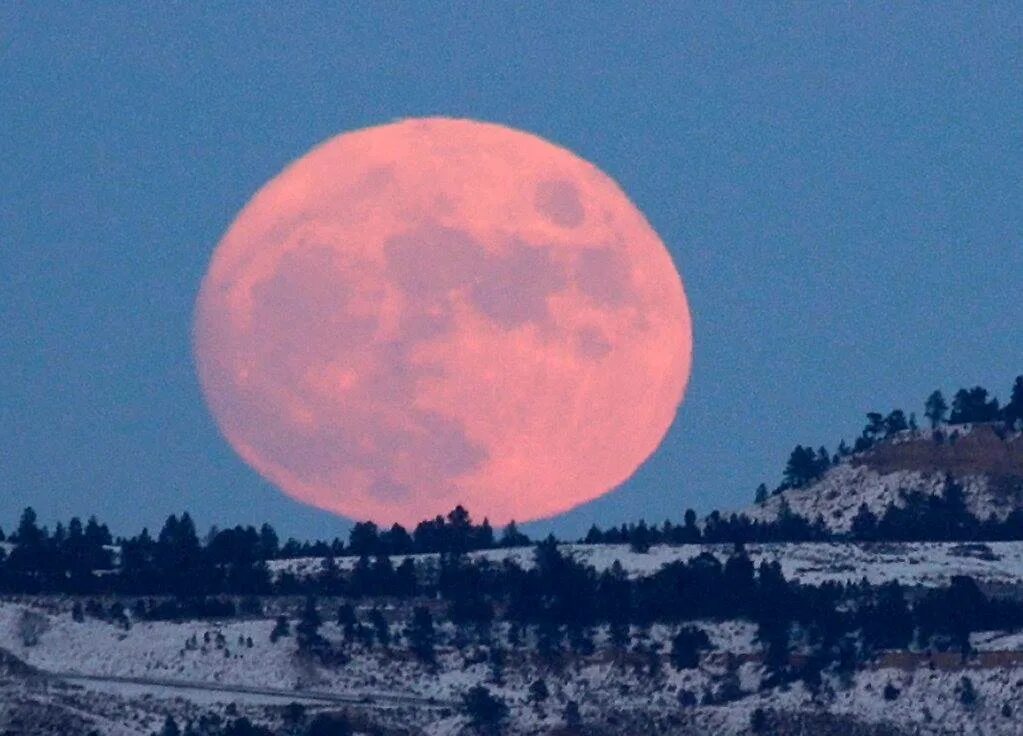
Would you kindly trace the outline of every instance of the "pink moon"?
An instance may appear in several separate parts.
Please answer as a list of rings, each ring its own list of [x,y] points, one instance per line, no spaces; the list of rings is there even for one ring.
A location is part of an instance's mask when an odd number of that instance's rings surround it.
[[[461,505],[496,524],[550,517],[607,493],[628,479],[661,443],[682,401],[691,368],[692,336],[689,310],[681,278],[663,242],[613,179],[566,149],[523,131],[470,120],[434,118],[408,120],[338,135],[304,155],[265,185],[246,205],[216,248],[197,299],[193,345],[203,395],[225,439],[248,464],[290,497],[345,517],[410,525]]]

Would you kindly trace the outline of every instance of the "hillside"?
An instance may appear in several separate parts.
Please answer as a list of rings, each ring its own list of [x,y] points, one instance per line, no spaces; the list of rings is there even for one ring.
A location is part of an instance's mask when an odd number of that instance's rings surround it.
[[[792,625],[785,650],[793,674],[779,682],[768,668],[764,626],[744,617],[696,618],[686,621],[708,636],[707,644],[688,665],[677,662],[673,640],[681,631],[676,623],[653,621],[627,627],[621,643],[612,627],[602,623],[571,634],[554,658],[544,652],[545,630],[501,617],[468,625],[447,620],[444,603],[428,592],[418,597],[319,598],[322,644],[345,657],[321,660],[302,646],[303,599],[286,596],[265,597],[257,614],[152,621],[135,616],[135,600],[122,601],[132,611],[119,621],[104,615],[117,601],[108,597],[98,615],[75,616],[76,596],[0,596],[0,734],[135,736],[158,735],[167,715],[181,724],[212,719],[210,728],[184,732],[212,736],[310,734],[292,721],[343,710],[355,733],[412,736],[467,736],[484,733],[530,736],[579,734],[646,733],[655,736],[749,736],[758,711],[765,727],[754,733],[883,736],[948,736],[959,732],[1003,736],[1018,733],[1013,714],[1023,711],[1023,643],[1018,627],[981,627],[971,633],[969,658],[936,640],[861,651],[852,670],[824,662],[816,678],[803,669],[822,654],[812,626]],[[954,544],[865,544],[750,545],[752,560],[780,562],[785,573],[805,583],[866,579],[932,589],[965,572],[1005,590],[1020,589],[1023,544],[960,545]],[[619,560],[628,579],[640,582],[665,565],[729,555],[728,545],[659,546],[642,555],[620,545],[565,545],[568,555],[604,570]],[[466,692],[477,685],[489,689],[509,708],[500,728],[473,728],[461,705]],[[415,652],[407,623],[416,605],[435,611],[435,659],[424,662]],[[274,571],[308,576],[322,569],[325,560],[280,561]],[[393,634],[384,644],[363,625],[379,609]],[[242,716],[275,731],[227,731],[215,725]],[[334,611],[349,601],[359,623],[350,638]],[[528,564],[523,550],[478,552],[494,563],[513,558]],[[273,631],[283,617],[293,632],[275,640]],[[576,704],[580,725],[569,726],[569,704]],[[414,563],[428,568],[436,559],[423,554]],[[535,695],[537,682],[545,683],[543,697]]]
[[[862,503],[880,517],[889,504],[902,505],[902,491],[941,494],[950,476],[963,487],[967,509],[982,521],[992,515],[1001,520],[1015,509],[1023,509],[1023,432],[1005,433],[1000,423],[950,426],[939,430],[906,430],[879,442],[869,449],[843,458],[816,481],[804,487],[787,489],[746,510],[750,518],[767,521],[775,519],[784,500],[793,512],[812,520],[819,518],[834,532],[849,532],[853,517]]]

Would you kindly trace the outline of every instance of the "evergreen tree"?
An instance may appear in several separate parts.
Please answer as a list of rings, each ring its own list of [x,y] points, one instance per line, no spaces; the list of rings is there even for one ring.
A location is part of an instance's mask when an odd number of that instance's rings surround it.
[[[951,416],[949,420],[951,424],[977,423],[995,421],[999,416],[999,407],[997,399],[988,399],[988,391],[979,386],[969,389],[962,389],[957,392],[953,399]]]
[[[684,514],[683,521],[683,527],[680,541],[683,543],[698,543],[701,539],[702,534],[697,524],[697,517],[696,512],[692,509],[687,509]]]
[[[485,732],[494,732],[507,717],[509,710],[505,702],[500,698],[496,696],[487,688],[481,685],[476,685],[464,694],[462,707],[463,711],[470,720],[474,727]]]
[[[379,550],[380,543],[377,525],[370,521],[356,523],[351,530],[349,536],[348,550],[352,555],[369,556],[376,554]]]
[[[673,637],[669,656],[672,666],[677,670],[696,669],[699,665],[701,651],[710,648],[709,638],[704,630],[693,626],[683,626]]]
[[[180,736],[181,732],[176,722],[171,715],[166,716],[164,724],[162,728],[159,732],[158,736]]]
[[[370,623],[375,633],[376,638],[380,645],[385,647],[390,644],[391,637],[388,624],[383,614],[379,608],[375,607],[370,610],[369,619]]]
[[[909,424],[906,419],[904,412],[901,410],[895,409],[884,419],[885,431],[885,437],[889,438],[903,431],[909,429]]]
[[[399,564],[395,572],[395,594],[399,596],[412,597],[417,593],[418,586],[414,563],[411,558],[407,557]]]
[[[537,653],[541,659],[550,664],[557,662],[563,653],[563,646],[564,632],[560,626],[549,617],[543,617],[537,627]]]
[[[580,710],[577,702],[573,700],[569,700],[566,704],[563,715],[563,718],[566,728],[576,732],[582,726],[582,720]]]
[[[352,728],[347,718],[341,714],[333,714],[321,713],[314,717],[307,730],[305,736],[350,736],[353,732]]]
[[[44,539],[44,534],[38,526],[36,513],[32,507],[26,507],[21,515],[18,527],[14,537],[12,538],[18,545],[25,546],[37,546],[41,545]]]
[[[529,537],[520,532],[517,527],[516,523],[513,519],[503,530],[501,535],[500,542],[500,547],[514,547],[525,546],[530,543]]]
[[[925,416],[929,419],[932,429],[937,429],[945,420],[949,407],[943,395],[940,390],[935,390],[927,399],[925,405]]]
[[[12,538],[16,543],[10,555],[9,564],[13,570],[34,573],[38,573],[53,566],[48,550],[49,539],[46,530],[38,526],[36,513],[33,508],[27,507],[22,513],[16,533]]]
[[[287,617],[283,615],[279,615],[276,620],[275,625],[270,634],[270,639],[271,643],[275,643],[280,638],[290,636],[290,624]]]
[[[883,436],[885,431],[885,424],[883,414],[876,412],[869,412],[867,415],[867,423],[862,432],[861,437],[866,440],[868,444],[872,444]]]
[[[913,634],[913,623],[903,589],[897,581],[893,581],[878,588],[872,600],[863,604],[858,612],[858,616],[864,643],[869,650],[906,649],[909,645]]]
[[[531,683],[528,690],[528,701],[536,706],[540,706],[547,700],[550,694],[547,684],[543,678],[538,678]]]
[[[337,623],[342,629],[345,641],[351,643],[355,640],[356,628],[358,623],[354,609],[352,605],[348,603],[344,603],[339,606],[337,618]]]
[[[319,614],[315,597],[310,595],[305,598],[305,604],[299,622],[296,626],[296,637],[299,651],[312,651],[320,645],[322,638],[319,631],[322,621]]]
[[[201,574],[201,547],[193,521],[187,511],[179,518],[174,515],[169,516],[159,535],[154,548],[154,559],[155,573],[162,577],[171,592],[182,595],[203,592],[205,582]]]
[[[406,632],[410,650],[423,662],[431,665],[435,663],[435,646],[436,636],[433,619],[428,608],[424,606],[416,606],[413,611],[412,620]]]
[[[791,454],[785,468],[783,478],[787,487],[798,488],[804,486],[817,479],[830,465],[830,457],[823,446],[817,453],[810,447],[804,447],[798,444]]]
[[[1015,428],[1023,423],[1023,375],[1016,378],[1013,386],[1009,403],[1004,407],[1003,414],[1004,421],[1011,428]]]
[[[851,523],[851,533],[855,539],[863,541],[870,541],[876,538],[877,534],[878,519],[874,513],[870,511],[866,503],[861,503]]]
[[[275,559],[278,555],[280,551],[279,538],[273,527],[269,523],[264,523],[261,527],[259,533],[259,538],[258,555],[260,559],[265,560]]]
[[[762,483],[757,487],[755,494],[755,503],[759,505],[764,503],[768,498],[768,490],[766,484]]]
[[[411,554],[413,550],[413,540],[411,536],[401,524],[394,523],[389,530],[380,536],[380,542],[384,550],[386,555],[404,555]]]
[[[630,550],[635,553],[645,554],[649,551],[651,544],[651,533],[644,520],[641,519],[630,531],[629,540]]]

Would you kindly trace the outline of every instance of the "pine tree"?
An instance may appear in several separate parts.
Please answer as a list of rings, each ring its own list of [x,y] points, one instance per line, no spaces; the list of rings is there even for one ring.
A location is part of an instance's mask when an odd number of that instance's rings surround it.
[[[755,503],[759,505],[765,503],[768,498],[768,490],[766,484],[762,483],[757,487],[755,494]]]
[[[273,527],[268,523],[264,523],[261,527],[259,533],[259,558],[265,560],[270,560],[276,558],[280,551],[279,544],[279,538]]]
[[[180,736],[181,732],[176,722],[171,715],[166,716],[164,724],[158,736]]]
[[[1013,386],[1009,403],[1005,407],[1003,411],[1003,419],[1010,428],[1016,428],[1018,424],[1023,423],[1023,375],[1016,378]]]
[[[270,639],[271,643],[275,643],[280,638],[290,636],[290,624],[286,616],[283,615],[279,615],[276,620],[275,625],[270,634]]]
[[[339,714],[333,714],[321,713],[314,717],[307,730],[304,736],[349,736],[353,733],[352,728],[346,716]]]
[[[869,541],[876,538],[878,521],[877,517],[868,507],[865,503],[861,503],[851,523],[851,533],[856,540]]]
[[[949,407],[943,395],[940,390],[935,390],[927,399],[925,405],[925,416],[929,419],[932,429],[937,429],[945,420]]]
[[[17,530],[13,538],[19,546],[35,548],[40,547],[45,539],[45,534],[38,526],[36,513],[32,507],[26,507],[21,516]]]
[[[337,623],[342,629],[345,641],[350,644],[354,641],[356,632],[357,620],[354,608],[350,603],[344,603],[339,606],[337,617]]]
[[[953,398],[952,407],[952,412],[949,420],[950,424],[958,424],[988,422],[996,420],[1000,413],[997,399],[988,399],[988,391],[980,386],[969,389],[960,389]]]
[[[573,700],[569,700],[566,704],[564,711],[563,718],[566,727],[573,730],[579,729],[582,724],[582,720],[580,710],[577,702]]]
[[[410,650],[423,662],[432,665],[435,661],[435,645],[436,635],[432,616],[428,608],[424,606],[416,606],[413,611],[413,618],[406,632]]]
[[[386,620],[383,614],[379,608],[375,607],[370,612],[369,617],[370,623],[374,629],[377,640],[381,645],[385,647],[389,645],[391,640],[390,631]]]
[[[316,598],[311,595],[306,598],[304,607],[299,622],[296,626],[296,638],[299,651],[305,653],[324,654],[329,644],[319,632],[322,621],[318,611]]]
[[[543,678],[538,678],[531,683],[528,690],[528,700],[536,706],[542,705],[548,698],[550,693],[547,684]]]
[[[709,637],[704,630],[693,626],[683,626],[673,638],[669,658],[673,667],[677,670],[695,669],[699,664],[701,651],[710,647]]]
[[[901,410],[895,409],[884,419],[885,431],[885,437],[889,438],[909,428],[909,424],[906,419],[904,412]]]
[[[464,712],[477,729],[488,731],[494,730],[507,718],[509,710],[507,704],[500,698],[496,696],[487,688],[481,685],[476,685],[464,694],[462,707]]]

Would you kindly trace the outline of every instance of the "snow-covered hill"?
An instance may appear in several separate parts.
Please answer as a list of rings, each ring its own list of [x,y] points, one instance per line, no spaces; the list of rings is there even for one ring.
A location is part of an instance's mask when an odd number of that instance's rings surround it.
[[[484,684],[504,699],[511,709],[507,733],[521,736],[557,733],[568,701],[578,702],[584,721],[595,724],[617,723],[623,733],[673,734],[718,733],[724,736],[747,736],[755,709],[800,726],[776,732],[806,733],[808,723],[819,723],[816,734],[889,734],[1007,736],[1019,733],[1014,714],[1023,712],[1023,672],[1018,657],[1003,665],[997,659],[1018,649],[1019,635],[991,632],[976,636],[977,649],[995,656],[949,665],[932,663],[926,653],[909,654],[903,662],[878,661],[844,679],[828,675],[817,693],[798,683],[779,688],[764,688],[754,625],[744,621],[696,622],[709,633],[714,649],[696,669],[678,671],[666,663],[652,674],[641,657],[608,652],[606,631],[597,630],[595,653],[575,658],[565,671],[552,670],[533,657],[508,654],[499,683],[485,657],[486,643],[471,641],[456,648],[453,627],[441,626],[438,666],[433,670],[414,661],[399,641],[388,648],[353,646],[351,663],[327,668],[300,657],[291,638],[269,641],[270,620],[248,620],[138,623],[128,630],[106,621],[73,622],[68,601],[22,599],[0,601],[0,645],[39,669],[139,678],[174,678],[188,682],[294,689],[294,700],[303,700],[303,692],[363,693],[377,723],[400,723],[406,734],[449,736],[464,733],[464,717],[430,707],[373,708],[373,692],[402,692],[441,699],[456,698],[475,684]],[[21,685],[0,676],[0,722],[4,717],[4,704],[21,703],[22,713],[63,712],[65,729],[30,731],[38,736],[69,732],[66,717],[75,716],[115,736],[148,736],[158,728],[165,713],[183,720],[207,709],[244,713],[258,720],[280,719],[281,697],[242,697],[229,691],[90,682],[69,689],[54,682],[42,687]],[[640,643],[666,651],[672,628],[654,624],[648,631],[633,631]],[[46,621],[37,643],[25,647],[16,626],[27,613]],[[529,685],[538,678],[546,679],[551,697],[541,705],[528,701]],[[341,632],[329,623],[322,633],[340,643]],[[962,697],[963,677],[969,678],[973,698]],[[501,624],[491,632],[497,642],[507,638]],[[201,644],[195,649],[187,644],[195,637]],[[252,647],[238,643],[252,636]]]
[[[766,521],[774,520],[784,499],[792,511],[812,521],[820,518],[835,532],[847,532],[860,505],[865,504],[875,515],[882,516],[888,504],[901,505],[900,491],[940,494],[950,475],[963,487],[968,509],[981,520],[993,515],[1002,520],[1014,509],[1023,507],[1023,433],[1005,434],[998,425],[960,425],[935,432],[928,430],[905,431],[865,452],[847,457],[809,486],[787,490],[745,510],[751,518]]]

